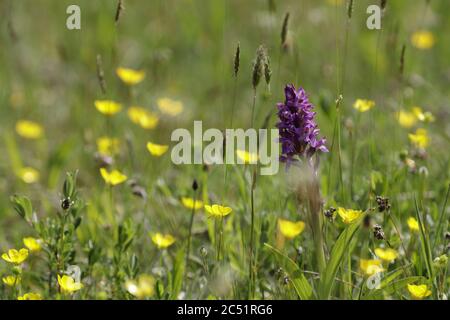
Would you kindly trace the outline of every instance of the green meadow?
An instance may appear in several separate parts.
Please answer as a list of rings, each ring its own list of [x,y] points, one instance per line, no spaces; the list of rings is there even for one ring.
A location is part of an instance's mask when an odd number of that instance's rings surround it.
[[[449,1],[439,0],[319,0],[153,0],[94,1],[0,0],[0,255],[0,299],[219,299],[322,299],[345,300],[388,299],[421,299],[446,300],[450,292],[449,255],[450,131],[450,41]],[[172,150],[178,143],[170,138],[176,128],[194,132],[194,121],[202,121],[203,129],[280,129],[281,146],[267,150],[290,161],[281,161],[275,174],[261,175],[260,154],[246,150],[231,150],[243,164],[217,163],[174,164]],[[369,29],[367,20],[378,19],[381,29]],[[68,6],[76,4],[80,10],[66,12]],[[322,150],[315,139],[325,138]],[[78,20],[80,29],[67,28]],[[366,11],[373,3],[379,11]]]

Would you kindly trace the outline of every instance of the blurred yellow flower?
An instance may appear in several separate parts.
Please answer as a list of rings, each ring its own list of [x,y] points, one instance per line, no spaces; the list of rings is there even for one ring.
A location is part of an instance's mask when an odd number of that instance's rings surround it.
[[[305,227],[305,223],[302,221],[293,222],[288,220],[285,220],[280,218],[279,220],[278,218],[278,226],[281,233],[285,238],[292,239],[302,233]]]
[[[17,264],[15,265],[19,265],[22,263],[27,259],[29,252],[27,249],[23,248],[19,250],[13,249],[8,250],[8,252],[2,254],[2,259],[10,263]]]
[[[419,224],[417,220],[413,217],[409,217],[407,221],[408,226],[410,230],[414,232],[418,232],[419,230]]]
[[[360,259],[360,268],[363,272],[366,275],[370,276],[380,272],[383,272],[384,270],[382,266],[381,260],[373,259]]]
[[[236,150],[237,157],[245,164],[256,164],[259,158],[258,154],[249,152],[244,150]]]
[[[409,128],[414,126],[417,122],[417,118],[413,112],[406,111],[404,110],[400,110],[397,115],[398,121],[400,125],[401,126],[405,128]]]
[[[425,112],[419,107],[416,106],[411,109],[411,111],[400,110],[397,114],[398,119],[399,123],[402,127],[409,128],[413,127],[418,121],[425,122],[432,122],[436,121],[432,113],[428,112]]]
[[[36,293],[35,293],[29,292],[31,293],[26,293],[23,295],[18,297],[18,300],[43,300],[42,296],[40,294]]]
[[[204,207],[209,217],[222,217],[226,216],[232,212],[232,208],[226,206],[222,206],[217,204],[213,204],[212,206],[208,205],[205,205]]]
[[[15,128],[18,135],[24,138],[31,139],[38,139],[42,137],[44,131],[41,125],[35,122],[26,120],[21,120],[16,123],[16,124]]]
[[[101,175],[106,183],[113,186],[120,184],[127,180],[127,176],[121,173],[120,171],[116,170],[109,172],[104,168],[100,168],[100,171]]]
[[[435,43],[435,39],[434,34],[430,32],[425,30],[421,30],[414,33],[411,37],[411,42],[414,47],[424,50],[429,49],[433,47]]]
[[[423,149],[427,147],[429,143],[429,139],[428,135],[427,130],[422,128],[418,128],[414,134],[409,134],[408,136],[411,143],[417,147]]]
[[[183,104],[179,101],[173,100],[169,98],[161,98],[157,100],[157,104],[159,109],[162,113],[167,114],[171,116],[176,116],[182,112],[183,110]]]
[[[111,100],[96,100],[94,103],[97,110],[101,113],[108,116],[111,116],[121,111],[122,107],[123,106],[119,103],[115,102]]]
[[[42,248],[40,239],[36,239],[32,237],[27,237],[22,239],[24,244],[28,249],[31,253],[37,252],[41,251]]]
[[[20,169],[18,173],[19,178],[24,182],[28,184],[32,184],[38,182],[40,177],[40,172],[35,169],[31,167],[24,167]]]
[[[163,155],[163,154],[167,152],[169,146],[167,145],[161,145],[148,142],[147,144],[147,148],[151,155],[158,157]]]
[[[173,244],[176,240],[172,235],[168,234],[164,234],[164,235],[160,233],[156,233],[151,236],[151,238],[153,242],[158,248],[159,249],[163,249],[167,248]]]
[[[199,200],[196,200],[194,205],[194,199],[185,197],[182,197],[182,202],[183,206],[187,208],[188,209],[194,209],[195,206],[195,210],[197,210],[203,207],[203,202]]]
[[[340,207],[339,207],[337,211],[342,220],[345,224],[349,224],[353,222],[360,217],[363,213],[361,210],[347,209]]]
[[[353,108],[360,112],[364,112],[368,111],[374,107],[375,105],[375,101],[371,100],[359,99],[357,99],[353,105]]]
[[[418,300],[420,300],[431,295],[432,293],[425,284],[421,285],[419,285],[407,284],[407,288],[413,299]]]
[[[20,284],[21,278],[18,276],[14,276],[10,275],[10,276],[3,277],[2,280],[4,284],[10,287],[13,287],[19,284]]]
[[[412,108],[412,111],[417,119],[420,121],[425,122],[433,122],[436,120],[431,112],[424,112],[420,107],[416,106]]]
[[[97,148],[98,153],[105,156],[111,156],[119,153],[120,151],[120,140],[117,138],[111,138],[106,136],[102,136],[104,137],[101,137],[96,140]]]
[[[125,283],[125,287],[128,292],[136,297],[140,299],[148,298],[152,296],[153,296],[154,292],[155,281],[153,277],[149,275],[143,274],[139,276],[137,280],[127,280]]]
[[[159,121],[159,118],[154,114],[141,107],[135,106],[131,106],[133,107],[129,107],[127,113],[129,118],[133,123],[137,124],[143,128],[146,129],[152,129],[156,127]]]
[[[83,288],[83,284],[80,282],[75,282],[75,280],[71,277],[67,275],[63,275],[62,278],[58,273],[57,280],[58,278],[58,283],[62,292],[68,294],[70,294]]]
[[[375,251],[376,256],[385,261],[390,262],[394,261],[398,256],[398,252],[396,250],[389,248],[383,249],[385,248],[376,248]]]
[[[137,84],[141,82],[145,77],[145,71],[141,70],[135,70],[127,68],[120,67],[116,69],[116,73],[121,80],[127,85],[132,86]]]

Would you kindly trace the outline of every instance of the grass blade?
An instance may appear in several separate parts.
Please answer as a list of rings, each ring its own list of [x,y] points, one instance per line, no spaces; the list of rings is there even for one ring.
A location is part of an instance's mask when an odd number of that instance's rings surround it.
[[[279,250],[266,243],[263,245],[276,255],[283,263],[287,273],[292,282],[297,294],[301,300],[306,300],[311,299],[313,290],[311,286],[301,270],[297,264],[291,259],[286,255]]]
[[[345,228],[338,238],[331,252],[330,257],[323,275],[321,275],[321,279],[319,285],[319,295],[320,299],[329,299],[338,269],[342,261],[351,241],[358,230],[359,230],[360,224],[362,220],[366,214],[364,214],[356,221]]]

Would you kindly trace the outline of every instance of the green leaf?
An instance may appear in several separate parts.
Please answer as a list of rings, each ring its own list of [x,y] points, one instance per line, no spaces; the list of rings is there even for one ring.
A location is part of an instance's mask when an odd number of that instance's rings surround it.
[[[338,269],[347,250],[351,241],[356,233],[359,229],[361,222],[364,218],[367,213],[365,213],[355,221],[344,229],[338,238],[331,252],[329,261],[328,261],[323,275],[321,275],[319,286],[319,297],[322,299],[329,299],[333,285],[335,281],[336,276]]]
[[[418,276],[411,276],[413,277],[409,277],[401,279],[397,281],[393,281],[386,283],[383,287],[383,284],[380,285],[380,288],[372,291],[363,298],[367,299],[372,299],[377,297],[382,294],[387,295],[388,295],[392,294],[401,290],[408,284],[416,282],[421,281],[425,278],[424,277]]]
[[[178,295],[182,288],[183,280],[185,269],[185,251],[183,248],[178,251],[176,256],[175,259],[173,270],[173,278],[171,294],[171,299],[177,299]]]
[[[429,238],[427,233],[426,232],[422,216],[419,210],[416,198],[414,198],[415,203],[416,215],[418,221],[420,232],[421,243],[422,253],[424,257],[428,274],[428,276],[431,280],[434,276],[434,272],[433,267],[431,250]]]
[[[297,264],[291,259],[286,255],[277,249],[266,243],[263,245],[270,250],[277,257],[282,261],[286,272],[291,280],[294,288],[298,296],[302,300],[306,300],[311,299],[313,290],[311,286],[301,270]]]
[[[379,287],[374,290],[371,290],[365,293],[362,297],[362,299],[370,298],[371,297],[377,294],[382,292],[382,290],[386,287],[394,280],[403,273],[404,273],[404,269],[400,269],[392,272],[381,280]],[[367,280],[366,283],[367,285]]]
[[[31,201],[25,196],[15,195],[10,198],[10,199],[16,212],[24,219],[28,221],[31,221],[31,219],[33,212]]]
[[[76,182],[78,171],[73,171],[75,172],[67,172],[66,175],[66,179],[64,182],[63,189],[63,193],[65,198],[69,198],[73,199],[75,194]]]

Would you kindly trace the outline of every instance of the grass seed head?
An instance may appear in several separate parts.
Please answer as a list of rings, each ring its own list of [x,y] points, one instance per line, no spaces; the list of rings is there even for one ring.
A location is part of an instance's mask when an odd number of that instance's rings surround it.
[[[353,0],[350,0],[348,6],[347,14],[348,18],[349,19],[353,18],[352,17],[354,2]]]
[[[100,54],[98,54],[96,58],[97,74],[97,76],[102,93],[105,94],[106,92],[106,81],[104,76],[104,72],[102,64],[102,59]]]
[[[237,77],[239,71],[240,63],[240,43],[238,42],[236,49],[234,60],[234,76]]]
[[[265,80],[267,85],[270,85],[271,75],[272,77],[272,72],[270,66],[270,60],[268,55],[266,55],[266,58],[264,64],[264,72]]]
[[[124,8],[123,0],[118,0],[118,3],[115,17],[115,21],[116,25],[118,23],[123,11],[124,11],[125,7]]]
[[[288,27],[290,14],[288,11],[285,15],[283,22],[281,34],[281,45],[284,46],[286,42],[287,38],[288,31]]]
[[[252,84],[254,89],[256,90],[264,71],[264,63],[266,59],[266,55],[264,46],[260,45],[257,50],[256,52],[256,56],[253,67],[252,80]]]
[[[406,46],[407,45],[403,44],[401,52],[400,61],[400,66],[399,71],[400,77],[402,77],[404,72],[405,56]]]

